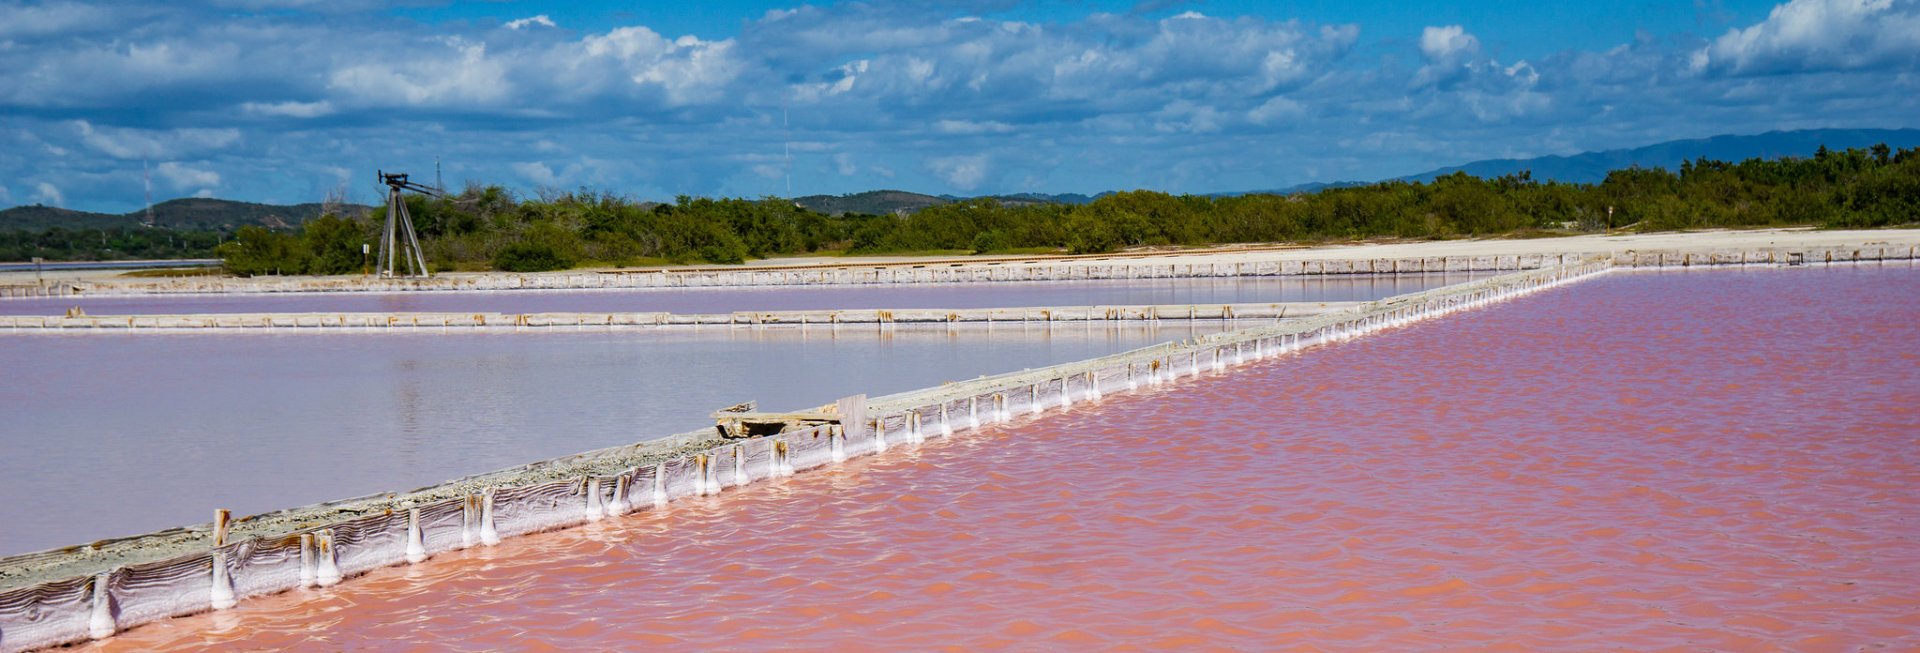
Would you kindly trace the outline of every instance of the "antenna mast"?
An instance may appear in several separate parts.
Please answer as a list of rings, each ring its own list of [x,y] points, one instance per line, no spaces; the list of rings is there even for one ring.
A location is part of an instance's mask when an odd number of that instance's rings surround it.
[[[404,201],[403,191],[412,191],[431,196],[443,197],[439,190],[409,181],[407,174],[400,173],[391,174],[377,171],[379,182],[388,186],[387,211],[378,260],[382,277],[408,276],[431,277],[409,213]],[[395,257],[401,260],[397,269]]]
[[[143,158],[143,173],[145,192],[146,205],[145,212],[145,221],[144,226],[151,228],[155,226],[156,222],[153,210],[153,206],[151,176],[147,159]]]

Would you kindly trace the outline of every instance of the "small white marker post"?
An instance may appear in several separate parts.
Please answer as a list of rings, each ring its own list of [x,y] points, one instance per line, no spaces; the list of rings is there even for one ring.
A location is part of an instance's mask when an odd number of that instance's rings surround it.
[[[226,544],[229,529],[230,511],[224,508],[216,510],[213,535],[212,572],[212,583],[210,597],[211,607],[216,610],[223,610],[234,607],[237,603],[231,578],[226,563],[225,552],[221,550]]]
[[[95,576],[92,581],[91,608],[88,629],[89,637],[94,640],[103,640],[117,633],[117,625],[114,614],[112,598],[110,592],[110,573],[102,573]]]
[[[495,526],[495,488],[487,488],[482,495],[482,502],[480,532],[481,543],[486,546],[496,546],[501,540]]]
[[[590,474],[585,479],[584,485],[586,494],[585,517],[588,522],[594,522],[602,520],[606,515],[606,510],[601,501],[600,483],[598,478]]]
[[[321,587],[329,587],[338,583],[343,579],[337,563],[337,551],[334,540],[334,535],[331,529],[320,531],[318,538],[318,554],[316,562],[316,584]]]
[[[317,577],[315,547],[315,537],[313,533],[301,533],[300,538],[300,570],[299,583],[302,588],[314,587],[317,582]]]
[[[631,512],[631,508],[627,498],[630,484],[631,472],[625,472],[616,477],[613,498],[606,508],[609,516],[618,516],[625,515]]]
[[[420,523],[420,510],[416,507],[408,510],[408,521],[407,542],[405,552],[405,557],[408,563],[415,564],[422,562],[428,557],[424,544],[423,532]]]

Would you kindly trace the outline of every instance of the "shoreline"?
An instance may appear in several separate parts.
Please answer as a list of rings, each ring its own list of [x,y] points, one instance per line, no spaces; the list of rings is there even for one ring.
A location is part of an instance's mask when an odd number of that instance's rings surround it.
[[[734,266],[689,266],[574,270],[538,273],[448,273],[422,280],[351,276],[130,278],[101,272],[46,274],[39,283],[31,271],[0,272],[0,297],[295,293],[402,292],[450,292],[492,290],[562,290],[924,283],[974,283],[1007,281],[1416,272],[1461,269],[1509,270],[1547,266],[1537,259],[1609,255],[1617,259],[1656,253],[1709,255],[1722,250],[1920,247],[1920,229],[1824,230],[1800,228],[1571,236],[1524,239],[1475,239],[1327,245],[1251,244],[1188,250],[1079,255],[953,257],[931,256],[780,257]],[[1530,265],[1499,263],[1503,260],[1529,260]]]

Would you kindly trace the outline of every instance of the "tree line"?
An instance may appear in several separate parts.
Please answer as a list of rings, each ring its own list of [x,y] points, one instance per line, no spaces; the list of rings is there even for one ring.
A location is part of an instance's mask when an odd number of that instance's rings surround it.
[[[92,228],[74,229],[52,227],[42,230],[0,229],[0,261],[28,261],[36,257],[54,261],[91,261],[214,258],[216,247],[227,235],[217,231],[179,231],[138,227]]]
[[[1525,172],[1485,180],[1458,172],[1427,183],[1396,181],[1292,195],[1197,196],[1138,191],[1109,194],[1086,204],[1006,205],[990,199],[957,201],[902,215],[824,215],[779,198],[745,199],[678,198],[670,203],[644,202],[592,189],[519,198],[501,187],[472,185],[450,198],[406,197],[428,260],[438,270],[542,271],[590,265],[623,266],[670,263],[736,264],[751,258],[829,252],[862,253],[940,252],[949,254],[1054,251],[1097,253],[1138,246],[1184,246],[1260,242],[1311,242],[1387,237],[1422,239],[1560,234],[1626,227],[1649,231],[1765,226],[1879,227],[1920,222],[1920,148],[1895,150],[1882,146],[1841,151],[1820,150],[1813,156],[1727,162],[1704,159],[1684,162],[1677,171],[1635,167],[1612,171],[1598,184],[1538,181]],[[307,222],[298,232],[245,227],[216,249],[231,274],[347,274],[363,269],[362,243],[376,243],[383,206],[361,220],[329,216]]]

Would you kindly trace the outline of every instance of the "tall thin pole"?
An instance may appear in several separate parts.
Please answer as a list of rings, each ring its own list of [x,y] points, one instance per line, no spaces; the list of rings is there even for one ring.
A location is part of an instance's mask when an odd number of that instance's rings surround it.
[[[400,202],[402,198],[398,189],[390,187],[388,198],[388,209],[384,227],[383,244],[380,259],[380,265],[384,276],[390,277],[394,275],[394,253],[396,224],[401,207]]]

